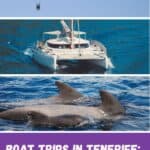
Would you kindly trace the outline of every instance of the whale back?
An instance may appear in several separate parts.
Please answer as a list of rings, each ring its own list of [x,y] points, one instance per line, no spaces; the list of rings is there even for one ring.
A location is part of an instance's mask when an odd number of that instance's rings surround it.
[[[59,96],[58,94],[59,98],[60,98],[65,101],[69,101],[68,100],[71,102],[71,100],[75,100],[81,97],[83,97],[83,95],[79,92],[67,84],[64,83],[59,81],[56,81],[55,83],[57,87],[59,90]]]
[[[125,112],[124,108],[122,106],[115,96],[114,96],[110,93],[106,91],[102,90],[101,92],[100,90],[100,94],[102,103],[100,107],[102,109],[103,109],[104,112],[108,113],[108,114],[113,116],[116,115],[123,115]]]

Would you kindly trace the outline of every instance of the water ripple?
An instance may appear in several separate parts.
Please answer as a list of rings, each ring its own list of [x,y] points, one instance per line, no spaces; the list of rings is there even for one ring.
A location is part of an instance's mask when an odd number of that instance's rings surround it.
[[[116,95],[126,110],[126,114],[123,119],[113,124],[112,130],[116,131],[121,130],[125,131],[134,130],[149,130],[149,114],[150,110],[149,101],[149,78],[147,77],[91,77],[75,77],[69,76],[65,77],[54,77],[0,77],[0,111],[16,107],[19,107],[27,105],[46,104],[49,102],[47,98],[50,96],[56,95],[59,92],[55,85],[55,81],[58,80],[63,81],[69,84],[88,97],[85,102],[81,101],[80,105],[98,105],[100,102],[99,91],[103,89],[107,90]],[[24,125],[19,124],[15,124],[11,122],[0,120],[0,130],[55,130],[51,128],[46,128],[42,129],[38,128],[34,128],[26,124]],[[102,124],[96,124],[90,125],[78,130],[103,130]]]

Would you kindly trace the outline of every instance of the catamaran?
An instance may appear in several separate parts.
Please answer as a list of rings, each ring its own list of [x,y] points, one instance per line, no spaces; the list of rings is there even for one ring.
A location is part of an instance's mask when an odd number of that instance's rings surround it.
[[[53,70],[57,70],[59,61],[68,61],[72,60],[81,61],[84,63],[84,61],[88,61],[92,63],[95,63],[105,69],[107,69],[112,66],[110,62],[111,62],[107,54],[105,46],[101,43],[97,41],[90,41],[86,39],[86,32],[84,32],[80,31],[80,25],[78,20],[77,22],[77,26],[78,30],[76,32],[74,29],[74,20],[70,20],[70,26],[63,20],[60,21],[60,22],[63,28],[63,30],[62,31],[58,30],[57,31],[45,32],[43,33],[44,35],[55,36],[55,38],[48,38],[47,40],[43,41],[38,41],[35,48],[32,50],[33,54],[33,59],[40,64]]]

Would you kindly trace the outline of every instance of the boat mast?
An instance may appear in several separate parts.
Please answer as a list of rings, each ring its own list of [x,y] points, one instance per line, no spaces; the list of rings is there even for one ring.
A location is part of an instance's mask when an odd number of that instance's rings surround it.
[[[74,22],[75,21],[71,20],[71,49],[75,48],[74,47],[73,40],[74,35],[74,31],[73,26],[74,26]]]
[[[70,47],[72,49],[74,48],[73,38],[74,38],[74,21],[72,19],[70,24],[71,24],[71,27],[69,28],[68,25],[65,22],[64,20],[59,21],[61,22],[62,25],[67,36],[69,36],[70,39],[69,39],[69,42],[70,42]],[[71,29],[70,29],[71,28]]]
[[[77,23],[78,27],[78,32],[79,44],[78,49],[79,47],[79,56],[83,55],[81,54],[80,43],[80,37],[81,39],[80,34],[80,24],[78,19]]]
[[[79,49],[80,47],[80,24],[78,19],[77,23],[78,27],[78,32],[79,44]]]

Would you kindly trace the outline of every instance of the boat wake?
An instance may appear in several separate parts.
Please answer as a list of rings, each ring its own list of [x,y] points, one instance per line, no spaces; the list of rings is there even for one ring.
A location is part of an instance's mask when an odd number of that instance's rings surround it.
[[[69,67],[66,65],[58,65],[58,70],[61,69],[67,69]]]
[[[11,41],[8,41],[7,44],[9,48],[19,53],[21,53],[25,55],[30,56],[32,59],[33,54],[32,49],[32,47],[26,48],[28,49],[22,50],[18,49]]]
[[[24,53],[24,55],[30,56],[32,59],[33,55],[33,52],[31,48],[26,48],[28,49],[25,49],[23,53]]]
[[[106,68],[111,69],[115,68],[115,67],[112,62],[110,58],[108,57],[106,57]]]

